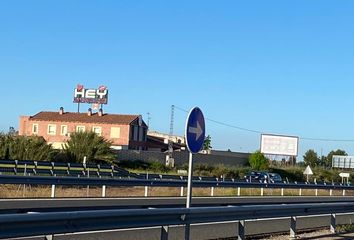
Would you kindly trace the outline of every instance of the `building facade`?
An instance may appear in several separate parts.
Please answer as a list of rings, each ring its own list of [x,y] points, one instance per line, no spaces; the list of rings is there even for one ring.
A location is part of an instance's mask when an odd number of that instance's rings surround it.
[[[147,149],[147,134],[148,128],[140,115],[105,114],[101,109],[98,113],[94,113],[89,109],[87,113],[81,113],[65,112],[63,108],[60,108],[59,112],[53,112],[43,111],[31,116],[21,116],[19,126],[19,135],[29,136],[34,135],[41,136],[55,148],[61,149],[64,143],[70,139],[70,134],[82,131],[91,131],[111,141],[112,143],[112,148],[119,150],[122,149],[145,150]]]
[[[170,140],[172,141],[172,146],[174,151],[179,150],[186,150],[185,138],[182,136],[172,135],[171,137],[170,135],[155,131],[148,131],[147,135],[148,149],[150,151],[155,151],[164,152],[168,150],[169,139]]]

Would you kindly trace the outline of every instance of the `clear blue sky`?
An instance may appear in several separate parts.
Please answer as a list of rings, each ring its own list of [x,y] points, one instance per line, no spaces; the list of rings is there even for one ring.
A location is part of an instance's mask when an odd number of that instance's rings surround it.
[[[18,127],[18,116],[31,115],[43,110],[57,110],[61,106],[70,111],[76,111],[76,105],[72,103],[73,90],[77,83],[94,88],[102,84],[107,85],[110,91],[109,105],[104,109],[111,113],[123,113],[142,114],[146,119],[148,111],[151,115],[151,129],[165,132],[169,132],[170,106],[174,104],[183,109],[199,106],[207,117],[228,124],[269,133],[287,134],[313,138],[354,139],[354,27],[354,1],[347,0],[335,1],[317,0],[269,1],[205,1],[77,1],[30,1],[2,0],[0,4],[0,77],[3,107],[0,120],[0,130],[7,131],[10,126]],[[207,121],[207,134],[211,135],[214,148],[251,152],[259,148],[259,134],[238,130]],[[354,155],[354,142],[329,142],[300,140],[300,160],[307,149],[312,148],[324,154],[333,149],[341,148]],[[176,109],[175,116],[175,133],[182,135],[186,113]],[[81,106],[85,110],[90,106]]]

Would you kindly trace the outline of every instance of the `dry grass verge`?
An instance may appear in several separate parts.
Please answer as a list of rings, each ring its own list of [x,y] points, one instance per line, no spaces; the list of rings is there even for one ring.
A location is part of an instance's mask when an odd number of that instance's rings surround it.
[[[51,196],[51,186],[25,185],[0,185],[0,198],[47,198]],[[78,187],[74,186],[70,187],[64,186],[56,186],[55,197],[102,197],[102,187]],[[143,197],[145,194],[145,187],[106,187],[106,197]],[[238,188],[213,188],[193,188],[193,196],[212,196],[212,192],[215,197],[222,196],[238,196]],[[181,188],[165,187],[148,187],[148,196],[157,197],[171,196],[173,197],[180,196],[181,192]],[[255,188],[240,188],[240,196],[261,196],[261,189]],[[281,189],[263,189],[263,196],[281,196]],[[299,196],[300,193],[299,189],[284,189],[284,196]],[[302,196],[315,196],[315,190],[308,190],[304,189],[300,191]],[[330,196],[330,191],[328,190],[318,190],[318,196]],[[337,190],[332,190],[332,196],[342,196],[344,191]],[[353,191],[346,191],[346,196],[354,196]],[[183,190],[183,195],[186,196],[186,187]]]

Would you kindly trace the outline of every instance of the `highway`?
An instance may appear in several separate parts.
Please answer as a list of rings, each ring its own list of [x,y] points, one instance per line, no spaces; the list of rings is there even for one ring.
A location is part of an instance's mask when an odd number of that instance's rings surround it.
[[[60,198],[38,199],[0,199],[0,213],[16,213],[39,212],[77,211],[90,210],[121,209],[166,208],[176,208],[185,206],[186,198],[184,197],[149,197],[147,198]],[[192,207],[206,207],[252,205],[277,204],[316,203],[350,202],[354,201],[354,197],[348,196],[336,196],[326,197],[304,196],[270,197],[262,196],[257,197],[251,196],[253,197],[194,197],[192,201]]]
[[[106,210],[40,213],[18,214],[0,214],[0,239],[6,239],[10,237],[38,236],[39,237],[21,238],[29,240],[39,239],[72,240],[89,240],[93,239],[110,240],[166,239],[171,240],[183,239],[184,225],[187,221],[191,223],[191,239],[198,240],[228,238],[237,236],[240,231],[240,220],[244,220],[244,230],[246,235],[251,236],[268,233],[283,232],[289,232],[290,221],[294,216],[296,222],[295,226],[296,230],[314,229],[326,227],[328,229],[334,215],[336,224],[349,224],[353,222],[354,218],[353,212],[354,206],[352,202],[341,203],[311,204],[299,204],[253,205],[233,207],[195,208],[188,210],[184,208],[176,209],[158,209]],[[168,238],[162,238],[162,226],[167,226]]]

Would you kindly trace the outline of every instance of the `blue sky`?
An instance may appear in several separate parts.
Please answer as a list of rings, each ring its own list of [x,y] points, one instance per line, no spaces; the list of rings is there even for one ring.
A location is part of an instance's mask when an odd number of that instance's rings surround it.
[[[200,106],[206,117],[235,126],[271,133],[296,135],[301,137],[335,139],[354,139],[353,120],[354,90],[354,2],[349,0],[335,1],[294,1],[205,1],[50,1],[2,1],[0,3],[0,77],[3,105],[0,123],[0,130],[7,131],[10,126],[18,127],[18,116],[23,115],[32,115],[41,110],[57,110],[61,106],[70,111],[76,111],[76,105],[72,103],[73,90],[77,83],[94,88],[102,84],[107,85],[110,91],[109,103],[104,110],[110,113],[123,113],[142,114],[146,120],[148,111],[151,117],[151,129],[165,132],[169,132],[170,108],[172,104],[187,110],[194,106]],[[235,129],[207,121],[207,134],[211,135],[213,148],[250,152],[259,148],[259,134]],[[309,147],[324,155],[333,149],[341,148],[354,155],[354,142],[332,142],[300,140],[300,158]],[[175,133],[182,135],[186,113],[176,108],[175,117]],[[90,106],[81,106],[85,110]]]

